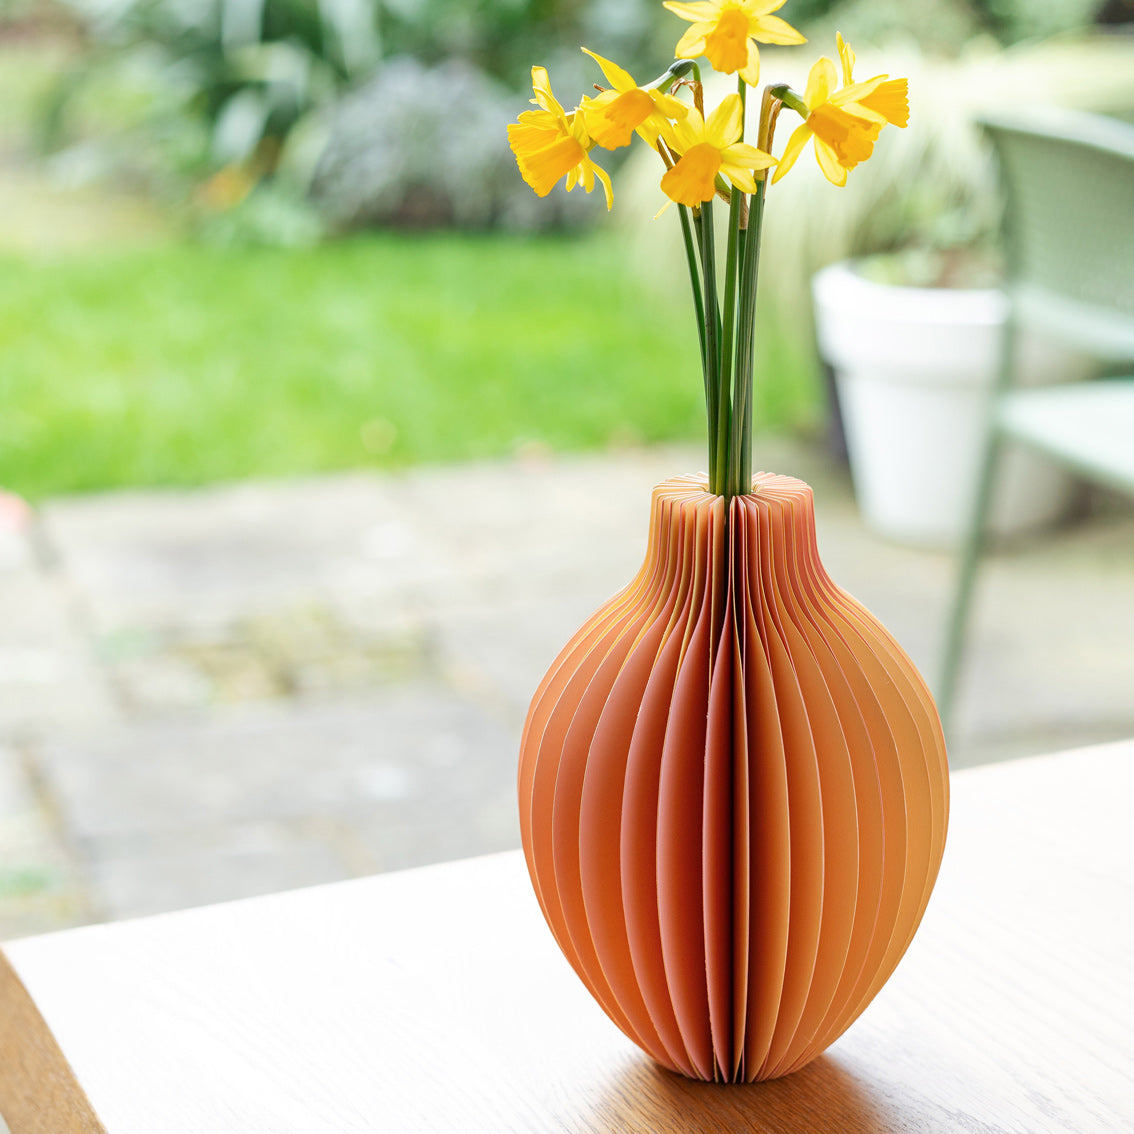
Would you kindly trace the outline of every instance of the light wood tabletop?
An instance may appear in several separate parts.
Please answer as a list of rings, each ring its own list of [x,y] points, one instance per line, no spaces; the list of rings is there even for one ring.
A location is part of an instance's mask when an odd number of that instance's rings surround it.
[[[0,950],[0,1109],[13,1134],[375,1134],[379,1132],[792,1132],[1089,1132],[1134,1130],[1134,740],[955,774],[950,837],[938,886],[918,936],[895,975],[862,1017],[823,1057],[788,1079],[742,1087],[692,1084],[656,1067],[609,1023],[563,960],[542,920],[517,852],[9,943]]]

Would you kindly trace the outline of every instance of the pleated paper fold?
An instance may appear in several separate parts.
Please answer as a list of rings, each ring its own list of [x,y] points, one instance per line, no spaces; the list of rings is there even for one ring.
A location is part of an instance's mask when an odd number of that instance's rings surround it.
[[[533,698],[524,731],[519,771],[521,831],[532,882],[549,926],[569,962],[611,1019],[654,1059],[688,1076],[717,1081],[753,1081],[790,1073],[818,1055],[854,1021],[893,971],[922,918],[943,853],[948,811],[947,765],[939,720],[927,688],[906,654],[872,615],[830,580],[818,558],[810,487],[796,479],[759,473],[748,496],[725,499],[707,493],[703,476],[674,478],[655,488],[647,557],[635,580],[588,619],[553,663]]]

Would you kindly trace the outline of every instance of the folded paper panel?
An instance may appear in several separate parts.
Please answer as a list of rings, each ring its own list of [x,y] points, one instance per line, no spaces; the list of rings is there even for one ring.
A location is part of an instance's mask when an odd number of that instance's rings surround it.
[[[567,736],[593,673],[598,669],[606,650],[596,651],[579,659],[578,666],[553,704],[545,727],[541,733],[532,730],[532,737],[538,737],[538,747],[525,749],[531,754],[530,833],[524,842],[534,886],[546,918],[558,942],[574,968],[583,976],[585,972],[572,939],[572,931],[564,911],[561,893],[563,883],[558,874],[555,853],[555,830],[553,819]],[[593,994],[598,995],[588,979],[584,976]]]
[[[658,1036],[663,1054],[658,1059],[670,1066],[692,1067],[669,993],[662,951],[657,886],[657,807],[662,749],[672,700],[672,678],[678,654],[678,641],[672,638],[663,657],[658,658],[640,702],[642,709],[635,720],[627,755],[625,786],[620,798],[621,814],[618,828],[620,869],[616,878],[623,915],[626,955],[630,958],[632,978],[641,994],[643,1008]],[[596,855],[593,865],[596,871],[610,868],[612,859],[598,860]],[[670,676],[669,689],[665,677]]]
[[[621,827],[620,875],[629,947],[642,993],[657,1031],[662,1038],[671,1064],[691,1069],[693,1065],[674,1009],[663,957],[657,881],[658,800],[662,755],[679,655],[680,640],[671,636],[662,650],[643,697],[628,755]]]
[[[658,885],[658,811],[663,753],[687,628],[696,617],[693,583],[696,500],[686,500],[673,518],[676,525],[694,536],[685,542],[680,591],[682,599],[666,622],[664,634],[640,704],[629,748],[622,804],[619,875],[626,918],[628,944],[645,1003],[666,1050],[661,1062],[697,1074],[673,1004],[663,954]]]
[[[708,1007],[702,881],[704,762],[712,644],[709,516],[703,508],[697,510],[696,562],[693,609],[684,650],[677,669],[663,748],[657,800],[657,891],[662,950],[667,982],[685,1046],[702,1078],[713,1078],[713,1055]]]
[[[810,489],[793,479],[757,473],[751,494],[725,501],[706,492],[704,477],[675,478],[654,490],[648,555],[634,582],[593,615],[561,654],[536,693],[525,728],[519,780],[524,848],[545,915],[564,952],[611,1019],[658,1061],[688,1075],[721,1081],[748,1081],[785,1074],[815,1057],[857,1017],[897,963],[919,923],[940,862],[948,813],[946,756],[932,700],[908,657],[868,612],[831,582],[818,558]]]
[[[716,1068],[714,1077],[727,1080],[735,1078],[738,1046],[734,1030],[734,927],[735,888],[733,883],[734,851],[738,838],[734,830],[733,804],[734,794],[734,692],[736,649],[732,602],[726,586],[719,586],[725,602],[718,621],[714,610],[709,621],[717,636],[712,643],[711,682],[708,698],[706,739],[703,763],[702,883],[705,948],[710,1024]],[[723,509],[714,525],[710,579],[724,581],[723,561],[726,553]]]
[[[731,722],[733,730],[731,747],[730,822],[731,850],[731,970],[730,987],[732,1022],[732,1058],[728,1081],[743,1079],[750,968],[752,857],[753,833],[751,819],[750,741],[746,716],[746,679],[743,664],[743,605],[734,596],[733,580],[736,560],[730,557],[729,595],[718,659],[727,651],[731,656]]]
[[[887,840],[887,883],[879,918],[880,933],[863,973],[841,1017],[830,1028],[830,1043],[859,1015],[892,972],[916,930],[943,851],[945,813],[941,805],[947,797],[947,775],[940,726],[923,683],[902,649],[863,606],[836,586],[822,568],[813,539],[808,553],[816,580],[828,599],[832,617],[843,620],[846,637],[860,666],[865,684],[860,701],[869,712],[874,702],[873,734],[884,742],[889,733],[894,745],[879,745]],[[903,854],[900,859],[890,849],[898,836],[896,819],[904,821]],[[895,878],[901,866],[900,884]]]
[[[824,863],[824,833],[818,762],[807,706],[788,648],[782,608],[777,595],[774,557],[769,553],[773,535],[767,511],[761,508],[749,530],[749,555],[760,567],[750,572],[750,584],[758,588],[758,605],[765,614],[764,640],[768,650],[776,708],[780,721],[787,778],[791,869],[787,957],[779,1010],[770,1048],[758,1075],[766,1078],[790,1047],[804,1010],[817,959],[822,922]]]
[[[758,600],[759,591],[748,584],[755,570],[750,561],[749,528],[755,526],[753,518],[743,509],[738,514],[736,545],[742,570],[736,582],[737,597],[744,607],[742,654],[745,668],[747,745],[743,754],[748,764],[750,841],[747,849],[751,884],[749,894],[748,986],[745,994],[746,1012],[743,1065],[746,1079],[754,1078],[766,1061],[780,1010],[788,951],[792,869],[787,762],[766,640],[765,614]]]
[[[624,650],[610,651],[590,681],[574,713],[564,741],[552,815],[554,867],[558,893],[577,957],[591,985],[600,990],[599,1000],[617,1022],[643,1047],[658,1042],[639,994],[635,996],[619,980],[633,969],[626,944],[618,871],[612,871],[607,859],[595,870],[595,850],[617,853],[619,841],[620,801],[624,781],[615,749],[603,742],[606,730],[599,729],[603,721],[617,725],[622,706],[609,697],[616,678],[623,669]],[[598,780],[598,787],[585,794],[587,780]],[[584,875],[584,854],[590,854],[588,873]],[[596,835],[602,845],[595,847]]]
[[[861,974],[877,927],[883,887],[884,821],[877,765],[879,757],[859,699],[871,696],[860,680],[861,672],[840,634],[825,620],[806,578],[806,545],[810,500],[801,494],[792,498],[789,519],[791,530],[788,565],[799,621],[822,664],[824,677],[843,736],[853,788],[857,857],[852,929],[843,964],[825,1014],[813,1028],[813,1038],[805,1050],[809,1057],[827,1046],[824,1040]]]
[[[522,838],[531,868],[533,884],[545,916],[567,958],[598,1001],[608,1008],[610,991],[595,981],[579,953],[565,915],[553,858],[553,823],[531,821],[534,814],[546,821],[555,799],[567,734],[594,675],[611,650],[629,651],[637,628],[643,623],[652,623],[657,601],[673,603],[679,593],[672,580],[679,576],[683,549],[681,533],[665,517],[671,503],[665,494],[654,493],[654,519],[647,558],[633,585],[620,592],[584,624],[555,662],[532,703],[525,729],[519,775]],[[626,1020],[616,1015],[616,1020],[622,1027]]]
[[[880,669],[868,661],[869,644],[834,603],[823,605],[820,600],[814,608],[828,628],[827,638],[840,658],[843,671],[865,730],[866,748],[853,748],[864,781],[873,779],[877,791],[856,791],[856,802],[873,816],[881,815],[882,827],[873,831],[873,837],[882,843],[882,891],[879,918],[887,928],[880,949],[884,948],[890,932],[889,927],[896,915],[905,878],[907,830],[906,805],[901,759],[895,738],[871,675],[877,679]],[[866,829],[867,815],[863,812],[860,833]]]
[[[535,864],[549,862],[546,844],[551,830],[533,825],[533,815],[544,816],[554,794],[554,786],[563,736],[573,714],[573,708],[585,691],[590,673],[596,669],[612,644],[633,632],[635,607],[634,601],[639,589],[633,588],[621,593],[587,622],[556,659],[532,701],[521,742],[522,757],[518,772],[521,838],[532,864],[532,881],[545,916],[560,927],[557,933],[566,931],[550,903],[545,884]],[[659,583],[666,589],[672,590],[662,578]],[[543,843],[538,852],[534,849],[537,841]]]
[[[650,595],[657,601],[672,601],[673,579],[680,562],[681,533],[666,515],[671,506],[671,496],[659,488],[653,492],[647,553],[642,567],[632,582],[588,618],[555,659],[534,694],[521,739],[521,758],[518,771],[521,831],[526,841],[531,837],[531,796],[536,760],[541,750],[542,733],[564,689],[584,659],[594,651],[602,652],[601,643],[611,635],[617,637],[628,631],[636,615],[653,622],[648,601]]]
[[[839,925],[839,937],[826,936],[827,956],[821,951],[807,1006],[796,1041],[769,1074],[782,1074],[820,1048],[818,1038],[843,1006],[838,996],[850,986],[849,969],[860,969],[876,925],[884,843],[876,825],[880,811],[873,744],[850,688],[846,669],[854,669],[853,656],[836,656],[837,636],[827,633],[797,568],[803,532],[812,524],[810,495],[806,491],[783,493],[784,538],[776,544],[785,585],[780,589],[821,673],[824,689],[807,694],[820,765],[828,855],[825,882],[825,929]],[[829,905],[840,892],[851,899],[840,909]],[[854,850],[853,876],[846,860],[852,842]],[[827,710],[834,712],[838,724],[836,732]],[[860,814],[860,795],[866,804],[865,815]],[[836,824],[843,826],[841,834],[835,834]],[[845,809],[850,801],[854,815]],[[842,878],[835,872],[842,866]]]
[[[657,648],[666,625],[658,620],[631,651],[611,687],[591,744],[580,804],[579,846],[581,883],[586,916],[607,983],[648,1050],[668,1050],[652,1018],[630,950],[621,869],[622,824],[630,746],[648,680],[657,661]],[[617,872],[612,869],[614,863],[620,864]]]
[[[931,694],[923,678],[900,645],[863,606],[844,592],[829,578],[819,558],[813,526],[808,545],[808,553],[814,573],[822,577],[827,592],[854,611],[862,627],[873,634],[877,643],[887,655],[896,675],[904,681],[912,709],[916,714],[921,741],[920,753],[928,767],[930,793],[933,799],[931,843],[934,857],[938,862],[943,851],[948,819],[948,769],[945,745],[938,714]],[[936,875],[935,868],[926,891],[927,898]]]
[[[789,650],[807,710],[817,758],[823,822],[824,862],[822,927],[815,970],[792,1050],[796,1052],[805,1037],[813,1036],[829,1008],[847,961],[854,921],[859,883],[859,836],[854,780],[845,732],[830,689],[842,676],[821,634],[804,617],[796,594],[797,584],[789,566],[792,537],[790,498],[771,499],[765,503],[774,535],[769,546],[775,565],[773,577],[778,581],[777,594]]]
[[[627,691],[624,684],[638,669],[650,673],[651,654],[657,643],[664,643],[667,632],[684,642],[683,625],[697,600],[697,566],[692,544],[681,536],[685,525],[698,522],[686,507],[677,518],[670,517],[678,537],[667,546],[675,561],[662,577],[678,581],[667,596],[644,593],[640,610],[627,615],[630,631],[594,673],[573,714],[561,758],[553,823],[561,833],[556,845],[556,869],[562,901],[570,904],[569,918],[578,928],[578,938],[572,941],[589,986],[600,990],[596,997],[612,1017],[647,1050],[666,1051],[635,978],[627,936],[619,870],[612,869],[620,846],[621,802],[626,785],[625,766],[636,713],[628,710],[643,683]],[[595,779],[584,806],[583,792],[588,779]],[[646,622],[641,638],[635,638],[639,620]],[[669,512],[675,502],[667,500],[664,505]]]

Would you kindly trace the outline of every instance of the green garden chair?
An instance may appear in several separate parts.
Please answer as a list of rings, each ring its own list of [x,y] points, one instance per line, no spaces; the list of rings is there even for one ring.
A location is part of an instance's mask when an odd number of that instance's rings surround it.
[[[1103,373],[1118,375],[1134,371],[1134,125],[1096,115],[1057,110],[1046,111],[983,118],[980,123],[996,150],[1005,197],[1004,235],[1009,311],[1003,339],[998,380],[990,397],[984,456],[967,534],[963,543],[945,639],[938,693],[939,709],[948,731],[963,652],[966,624],[1003,442],[1020,442],[1086,477],[1134,494],[1134,377],[1116,377],[1030,389],[1013,389],[1016,332],[1031,327],[1097,360]]]

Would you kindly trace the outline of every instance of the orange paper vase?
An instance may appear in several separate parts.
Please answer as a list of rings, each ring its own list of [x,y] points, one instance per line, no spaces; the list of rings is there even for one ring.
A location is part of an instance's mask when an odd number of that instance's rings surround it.
[[[878,621],[830,580],[818,559],[811,489],[797,479],[757,473],[751,495],[726,500],[708,493],[703,476],[673,478],[654,490],[648,555],[637,577],[582,625],[546,674],[531,703],[522,741],[518,783],[523,843],[533,885],[551,930],[570,963],[610,1018],[653,1058],[673,1070],[704,1080],[747,1082],[784,1075],[814,1059],[854,1021],[893,971],[920,922],[941,862],[947,824],[948,782],[943,734],[930,694],[911,661]]]

